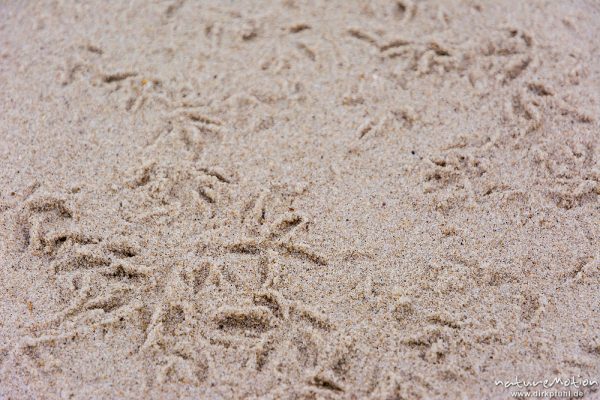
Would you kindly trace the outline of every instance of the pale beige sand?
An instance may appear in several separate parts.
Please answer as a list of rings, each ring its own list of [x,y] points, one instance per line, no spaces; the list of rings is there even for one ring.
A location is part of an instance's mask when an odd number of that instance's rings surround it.
[[[0,4],[0,244],[0,399],[226,398],[273,399],[505,399],[511,391],[494,385],[496,379],[572,377],[600,379],[600,123],[600,4],[595,1],[236,1],[86,2],[14,0]],[[588,399],[600,398],[597,384],[584,390]]]

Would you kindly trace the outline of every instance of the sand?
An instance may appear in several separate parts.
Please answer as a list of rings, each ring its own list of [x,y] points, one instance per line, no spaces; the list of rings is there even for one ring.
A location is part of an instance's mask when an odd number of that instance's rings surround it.
[[[0,399],[506,399],[512,392],[495,381],[567,378],[600,380],[600,45],[600,5],[594,1],[190,1],[7,1],[0,6]],[[597,383],[578,388],[590,399],[600,399]]]

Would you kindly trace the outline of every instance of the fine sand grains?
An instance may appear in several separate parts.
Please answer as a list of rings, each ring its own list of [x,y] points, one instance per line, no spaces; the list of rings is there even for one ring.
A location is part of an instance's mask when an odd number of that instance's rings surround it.
[[[595,1],[299,1],[137,1],[126,2],[16,1],[0,4],[0,355],[0,399],[210,398],[215,399],[505,399],[512,393],[495,381],[567,378],[600,380],[600,123],[600,8]],[[579,388],[590,400],[600,396],[598,384]]]

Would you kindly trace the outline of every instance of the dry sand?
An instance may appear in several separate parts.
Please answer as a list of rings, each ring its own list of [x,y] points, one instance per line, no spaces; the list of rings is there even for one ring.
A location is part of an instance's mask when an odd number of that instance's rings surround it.
[[[15,1],[0,4],[0,399],[224,398],[229,399],[506,399],[511,391],[494,385],[495,380],[565,377],[600,379],[600,126],[600,4],[595,1],[231,1],[82,1]],[[583,389],[589,399],[600,398],[597,384]]]

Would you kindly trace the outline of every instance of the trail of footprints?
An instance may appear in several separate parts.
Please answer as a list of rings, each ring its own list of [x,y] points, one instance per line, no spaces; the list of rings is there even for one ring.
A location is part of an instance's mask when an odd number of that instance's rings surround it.
[[[307,246],[288,241],[282,241],[281,237],[292,237],[294,229],[299,229],[305,221],[298,214],[285,214],[272,222],[261,239],[230,243],[199,243],[197,263],[183,263],[167,275],[166,286],[159,305],[153,308],[139,351],[152,354],[157,358],[157,379],[161,382],[173,380],[184,383],[199,384],[207,378],[211,358],[207,349],[197,351],[198,344],[181,339],[180,335],[195,330],[206,339],[206,346],[231,346],[246,339],[253,341],[255,367],[259,370],[268,362],[269,354],[282,344],[280,340],[295,321],[307,321],[315,331],[328,332],[333,326],[324,316],[300,303],[286,299],[274,286],[279,286],[278,272],[282,258],[290,257],[322,266],[327,262]],[[127,237],[113,238],[90,237],[78,231],[73,220],[75,212],[64,198],[42,195],[34,196],[25,203],[22,212],[30,230],[24,236],[26,249],[41,257],[48,257],[50,269],[58,280],[69,282],[73,294],[70,304],[59,313],[32,327],[35,332],[45,332],[22,342],[21,349],[31,349],[40,344],[55,342],[68,337],[84,336],[95,328],[121,322],[126,318],[139,319],[148,307],[142,299],[160,272],[144,264],[144,253],[140,246]],[[227,279],[219,252],[247,255],[259,261],[259,285],[248,297],[248,305],[222,305],[211,311],[207,329],[198,323],[206,306],[203,300],[220,287],[227,287],[235,298],[242,294]],[[245,222],[251,221],[259,225],[265,222],[261,211],[257,219],[245,216]],[[220,173],[207,173],[221,183],[226,181]],[[299,344],[303,352],[308,344]],[[295,329],[303,329],[301,323]]]
[[[328,261],[308,245],[295,239],[296,232],[307,230],[308,221],[301,213],[284,212],[276,216],[268,209],[272,200],[267,188],[255,196],[240,210],[237,228],[247,233],[245,239],[231,231],[232,240],[215,238],[197,241],[193,260],[180,256],[169,268],[148,256],[142,246],[130,237],[111,234],[88,233],[80,230],[76,207],[66,197],[34,194],[23,205],[19,218],[26,229],[20,233],[23,247],[33,255],[43,258],[69,300],[61,311],[30,327],[33,336],[22,341],[15,350],[26,354],[42,344],[55,344],[66,338],[83,338],[96,329],[125,324],[142,331],[143,340],[137,348],[138,356],[154,359],[154,367],[148,372],[151,382],[199,385],[211,378],[212,367],[220,352],[241,346],[248,349],[247,366],[260,372],[269,361],[271,353],[287,350],[288,331],[292,330],[298,354],[302,354],[301,366],[315,368],[323,335],[335,328],[327,317],[300,302],[288,299],[281,293],[287,283],[282,277],[283,264],[291,262],[326,267]],[[221,168],[199,166],[195,160],[203,151],[207,138],[218,141],[227,124],[197,108],[175,108],[166,118],[170,125],[145,151],[151,161],[144,163],[122,187],[130,192],[126,200],[134,206],[123,211],[123,219],[136,224],[146,224],[163,211],[175,219],[201,215],[201,221],[206,221],[234,204],[226,192],[237,180]],[[164,162],[159,151],[172,144],[183,144],[185,149],[195,156],[191,161]],[[118,85],[138,76],[135,72],[102,75],[101,84]],[[323,376],[308,377],[311,384],[337,391],[341,388]],[[214,291],[224,291],[226,295],[216,302],[212,299]]]
[[[481,138],[472,140],[460,139],[447,149],[425,159],[421,167],[424,192],[430,195],[437,209],[443,212],[448,212],[457,207],[485,202],[492,198],[500,198],[504,201],[523,200],[529,197],[526,191],[511,187],[508,183],[499,183],[488,177],[497,174],[497,167],[491,163],[489,154],[491,150],[498,147],[511,148],[516,140],[491,138]],[[600,177],[594,167],[595,144],[591,142],[578,143],[570,142],[557,144],[547,140],[533,141],[526,157],[535,169],[537,181],[552,183],[550,188],[542,194],[559,208],[567,210],[595,202],[600,194]]]
[[[460,194],[444,198],[435,206],[442,211],[447,211],[462,203],[475,204],[498,192],[517,194],[508,187],[492,186],[485,177],[493,168],[489,156],[490,150],[497,147],[509,148],[522,146],[521,141],[534,141],[535,137],[528,138],[534,131],[538,136],[544,133],[544,121],[554,114],[578,123],[592,123],[595,119],[585,111],[569,104],[549,83],[537,80],[528,70],[536,71],[540,67],[537,54],[533,50],[536,42],[528,33],[518,29],[506,28],[502,34],[479,45],[475,56],[471,54],[458,64],[468,75],[472,86],[483,90],[482,82],[486,82],[489,87],[506,87],[513,93],[510,100],[505,103],[503,119],[513,127],[513,136],[472,139],[469,143],[463,138],[434,156],[424,160],[423,171],[424,190],[440,200],[437,194],[452,192]],[[590,171],[594,160],[587,159],[586,165],[581,165],[584,154],[588,158],[594,154],[593,146],[590,142],[588,149],[567,151],[570,159],[566,163],[538,149],[533,158],[536,166],[549,168],[555,158],[555,163],[580,165],[586,172],[572,174],[567,190],[555,189],[545,194],[559,207],[569,209],[594,200],[599,192],[599,180]],[[577,67],[560,80],[568,84],[577,84],[571,77],[578,72]],[[554,173],[554,181],[561,181],[560,173]],[[538,174],[545,174],[540,167]],[[476,150],[471,152],[462,149]]]
[[[350,38],[363,42],[376,50],[378,56],[384,64],[400,66],[404,74],[412,79],[422,79],[430,75],[441,77],[450,74],[466,75],[473,88],[482,93],[508,89],[512,92],[510,101],[505,104],[504,114],[509,121],[529,132],[541,129],[544,120],[550,112],[563,116],[579,123],[590,123],[597,119],[589,112],[568,102],[547,83],[535,80],[535,74],[541,66],[540,56],[536,51],[545,46],[538,46],[531,34],[522,29],[507,26],[498,28],[487,37],[470,43],[458,44],[444,43],[435,36],[416,38],[391,37],[385,32],[374,33],[360,28],[350,28],[345,32]],[[357,137],[362,140],[372,130],[380,129],[383,122],[368,118],[358,127]],[[581,64],[576,64],[568,73],[565,84],[577,85],[584,70]],[[360,96],[344,98],[344,105],[362,104],[365,99]],[[409,123],[414,122],[416,118],[405,118]]]
[[[307,322],[312,336],[329,332],[333,327],[332,323],[320,313],[296,301],[286,299],[276,287],[281,287],[281,262],[289,257],[322,266],[327,262],[307,246],[280,239],[293,236],[293,230],[302,226],[303,219],[296,214],[284,215],[270,223],[261,239],[230,243],[208,243],[198,244],[198,257],[194,263],[182,262],[167,275],[164,292],[158,294],[159,305],[150,308],[142,299],[155,288],[151,282],[160,279],[160,272],[144,264],[144,250],[128,237],[112,238],[90,237],[78,231],[72,220],[75,212],[65,199],[53,196],[35,196],[26,202],[22,211],[30,225],[26,247],[32,253],[49,259],[49,268],[59,281],[68,282],[72,295],[69,303],[62,311],[31,327],[36,335],[23,341],[19,347],[23,352],[32,351],[39,345],[55,343],[65,338],[84,337],[94,329],[148,318],[143,341],[139,347],[140,354],[148,354],[156,360],[156,382],[176,382],[198,385],[208,379],[215,348],[228,348],[249,342],[253,352],[248,362],[260,371],[269,360],[269,355],[282,345],[291,325],[294,332],[302,332]],[[242,291],[228,280],[222,254],[241,254],[251,257],[259,267],[256,272],[260,277],[251,292]],[[208,299],[215,290],[228,290],[233,298],[246,297],[246,304],[213,306],[207,311]],[[299,333],[298,352],[304,353],[311,342],[301,339],[303,334]],[[260,212],[258,220],[248,217],[244,219],[260,225],[264,214]],[[191,332],[196,332],[195,338],[203,338],[199,344],[189,339]],[[235,261],[231,261],[229,274],[236,272]],[[324,386],[323,378],[316,382]],[[63,227],[67,221],[70,227]]]

